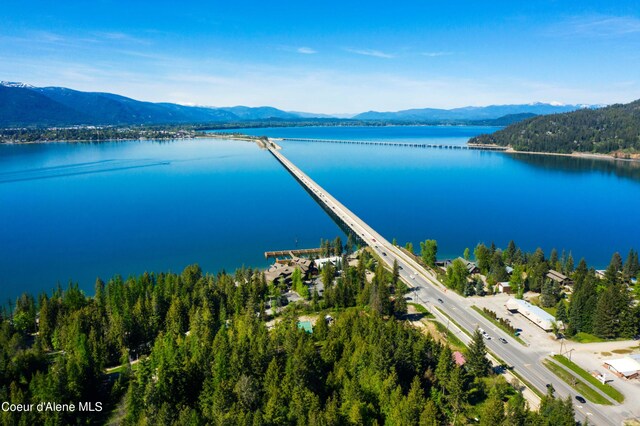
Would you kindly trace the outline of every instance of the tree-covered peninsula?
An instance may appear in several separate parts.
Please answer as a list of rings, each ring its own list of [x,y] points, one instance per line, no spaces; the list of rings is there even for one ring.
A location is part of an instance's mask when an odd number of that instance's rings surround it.
[[[624,158],[640,158],[640,100],[626,104],[617,104],[598,109],[584,109],[567,113],[538,116],[513,124],[492,134],[484,134],[471,139],[469,143],[492,144],[510,147],[517,151],[558,153],[569,154],[576,152],[581,153],[606,154]]]

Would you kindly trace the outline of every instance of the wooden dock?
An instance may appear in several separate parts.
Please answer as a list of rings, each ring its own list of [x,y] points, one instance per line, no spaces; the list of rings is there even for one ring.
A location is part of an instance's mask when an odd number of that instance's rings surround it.
[[[288,256],[293,257],[298,257],[302,255],[316,254],[320,254],[323,249],[321,248],[313,248],[309,249],[295,249],[291,250],[269,251],[265,252],[265,258]]]

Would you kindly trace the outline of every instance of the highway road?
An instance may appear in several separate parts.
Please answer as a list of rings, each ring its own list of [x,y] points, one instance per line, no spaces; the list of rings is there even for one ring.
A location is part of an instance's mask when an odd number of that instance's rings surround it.
[[[584,422],[587,418],[592,425],[619,425],[631,415],[623,406],[609,406],[597,405],[589,401],[585,404],[580,404],[574,399],[577,394],[573,389],[545,367],[541,362],[549,353],[540,351],[535,348],[523,346],[470,307],[471,303],[463,297],[452,291],[447,291],[434,274],[416,262],[413,258],[398,247],[394,246],[309,177],[277,150],[270,148],[268,149],[292,175],[313,194],[357,235],[379,255],[381,259],[391,267],[395,260],[401,268],[400,276],[411,289],[416,301],[434,313],[434,306],[444,312],[469,334],[473,334],[476,328],[481,327],[493,338],[485,341],[489,350],[508,365],[531,385],[535,387],[543,394],[547,393],[546,384],[552,384],[558,397],[570,396],[573,400],[577,420]],[[458,335],[464,343],[470,341],[467,335]],[[506,338],[507,344],[499,342],[498,337]],[[456,325],[449,324],[450,329]]]

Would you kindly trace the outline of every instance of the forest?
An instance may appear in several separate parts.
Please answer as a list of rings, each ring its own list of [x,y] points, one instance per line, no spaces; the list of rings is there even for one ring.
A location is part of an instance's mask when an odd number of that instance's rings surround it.
[[[465,352],[467,363],[459,367],[453,360],[451,349],[406,322],[406,304],[396,266],[391,272],[366,251],[350,267],[344,252],[342,263],[325,267],[318,273],[326,288],[321,297],[316,290],[305,300],[277,311],[270,309],[274,293],[287,291],[286,283],[267,283],[261,270],[240,269],[233,273],[206,274],[196,265],[187,266],[182,273],[147,273],[126,279],[116,276],[105,282],[98,278],[92,298],[84,294],[75,283],[35,296],[25,294],[2,311],[0,334],[0,400],[18,404],[101,402],[102,412],[20,412],[2,411],[2,425],[126,424],[131,425],[350,425],[420,425],[465,424],[477,417],[481,425],[576,425],[571,401],[555,398],[551,388],[537,413],[529,410],[517,384],[508,383],[491,369],[482,337],[478,331]],[[317,316],[312,333],[298,328],[299,315]],[[366,280],[366,270],[376,272],[372,280]]]
[[[469,143],[490,144],[496,144],[502,146],[509,146],[518,151],[544,152],[569,154],[575,152],[605,154],[615,154],[619,157],[626,157],[640,152],[640,100],[626,104],[617,104],[598,109],[583,109],[566,113],[537,116],[511,125],[492,134],[483,134],[471,139]]]

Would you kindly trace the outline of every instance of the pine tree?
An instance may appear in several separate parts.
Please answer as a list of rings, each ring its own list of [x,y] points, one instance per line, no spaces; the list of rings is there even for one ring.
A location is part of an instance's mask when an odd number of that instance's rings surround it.
[[[629,282],[631,278],[633,278],[637,276],[640,269],[638,257],[638,252],[630,249],[629,253],[623,267],[623,274],[625,282]]]
[[[555,268],[558,261],[558,253],[556,249],[554,248],[553,248],[550,255],[549,260],[549,265],[551,268]]]
[[[612,257],[609,265],[605,271],[605,278],[604,276],[605,281],[609,286],[613,286],[617,284],[619,280],[618,273],[622,267],[622,261],[620,256],[617,251]]]
[[[511,239],[508,244],[507,248],[503,254],[504,256],[504,262],[508,264],[513,264],[517,249],[515,242]]]
[[[570,251],[564,265],[564,272],[566,275],[570,275],[573,273],[574,269],[574,260],[572,254],[572,252]]]
[[[467,351],[467,359],[465,365],[465,367],[471,376],[478,377],[484,377],[488,375],[491,365],[486,356],[487,355],[487,351],[484,339],[479,329],[476,329]]]
[[[599,337],[606,339],[611,339],[615,338],[618,330],[618,319],[619,309],[618,300],[619,300],[617,285],[609,286],[599,295],[594,317],[594,333]]]
[[[480,417],[480,426],[491,426],[500,425],[505,420],[504,405],[501,396],[495,386],[491,388],[488,397],[484,404]]]
[[[507,410],[505,422],[505,426],[524,426],[526,422],[528,413],[528,406],[526,401],[521,392],[518,391],[507,403]]]
[[[421,413],[419,422],[419,426],[437,426],[441,424],[438,420],[438,412],[437,407],[433,400],[429,399],[424,406],[424,408]]]
[[[565,304],[563,300],[560,300],[556,306],[556,320],[558,321],[562,321],[565,326],[568,324],[568,315],[567,313]]]

